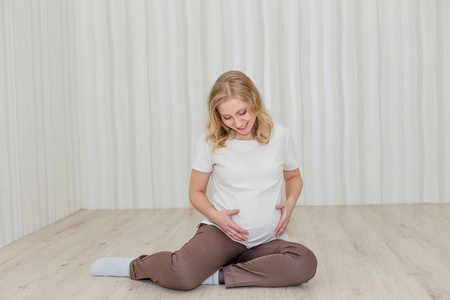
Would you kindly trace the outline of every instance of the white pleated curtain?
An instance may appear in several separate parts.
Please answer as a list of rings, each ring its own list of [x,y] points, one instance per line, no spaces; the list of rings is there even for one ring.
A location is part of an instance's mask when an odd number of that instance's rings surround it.
[[[1,16],[0,101],[1,219],[3,244],[48,224],[81,208],[154,208],[189,207],[188,191],[191,152],[194,141],[203,130],[207,120],[206,101],[209,90],[217,77],[227,70],[241,70],[251,77],[259,88],[274,120],[291,127],[305,184],[299,203],[309,205],[339,205],[343,204],[449,202],[450,188],[450,136],[447,130],[450,126],[450,4],[446,1],[371,0],[365,1],[293,1],[246,0],[212,1],[151,0],[147,1],[5,1],[0,1]]]

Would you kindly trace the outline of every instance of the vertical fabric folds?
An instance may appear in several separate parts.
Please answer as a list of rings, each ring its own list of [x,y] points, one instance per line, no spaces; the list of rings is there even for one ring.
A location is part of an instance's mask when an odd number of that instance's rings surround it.
[[[447,129],[450,123],[450,4],[443,0],[376,0],[229,1],[171,0],[99,1],[79,0],[45,1],[3,0],[0,6],[0,246],[62,218],[81,208],[105,209],[190,207],[188,193],[191,153],[194,141],[204,129],[207,119],[206,99],[215,79],[223,72],[235,69],[245,72],[255,81],[275,121],[291,127],[305,185],[299,204],[332,205],[450,202],[450,136]]]

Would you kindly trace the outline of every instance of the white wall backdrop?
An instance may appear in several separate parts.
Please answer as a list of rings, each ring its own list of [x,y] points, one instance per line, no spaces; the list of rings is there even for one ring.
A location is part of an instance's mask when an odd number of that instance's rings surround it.
[[[293,131],[305,186],[299,203],[309,205],[342,205],[380,203],[450,202],[450,87],[450,2],[442,0],[366,0],[317,1],[229,0],[218,1],[158,0],[111,1],[69,0],[25,1],[0,0],[0,155],[1,245],[48,224],[81,208],[146,208],[189,207],[188,190],[192,143],[203,130],[206,123],[206,98],[215,79],[223,72],[234,69],[247,73],[259,87],[275,121],[288,125]]]
[[[206,100],[208,92],[216,78],[226,70],[236,69],[246,72],[260,88],[275,120],[292,128],[301,163],[305,186],[300,203],[311,205],[431,202],[449,201],[450,135],[445,130],[450,124],[449,72],[449,2],[442,1],[186,1],[82,1],[75,4],[75,18],[77,43],[78,113],[80,129],[83,207],[100,208],[189,207],[187,195],[192,142],[203,130],[206,119]]]
[[[25,235],[52,223],[80,209],[81,205],[79,136],[78,125],[75,53],[73,15],[70,1],[8,1],[0,0],[0,247]]]

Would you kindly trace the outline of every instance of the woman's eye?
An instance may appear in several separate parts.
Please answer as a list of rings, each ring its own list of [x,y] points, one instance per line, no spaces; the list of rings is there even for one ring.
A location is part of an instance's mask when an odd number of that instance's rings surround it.
[[[241,111],[240,115],[245,115],[247,112],[247,110],[246,110],[242,112]]]
[[[232,118],[230,117],[223,117],[224,120],[230,120]]]

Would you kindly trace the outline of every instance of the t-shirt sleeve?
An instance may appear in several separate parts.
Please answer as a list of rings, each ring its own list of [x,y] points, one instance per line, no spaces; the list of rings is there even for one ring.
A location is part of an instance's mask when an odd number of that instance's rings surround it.
[[[283,167],[283,169],[287,171],[291,171],[296,169],[299,168],[299,165],[296,154],[293,139],[291,133],[289,129],[287,129],[286,134],[286,148],[285,159]]]
[[[192,160],[192,169],[202,172],[212,172],[213,168],[211,156],[211,148],[206,141],[204,135],[200,136],[194,145]]]

